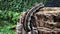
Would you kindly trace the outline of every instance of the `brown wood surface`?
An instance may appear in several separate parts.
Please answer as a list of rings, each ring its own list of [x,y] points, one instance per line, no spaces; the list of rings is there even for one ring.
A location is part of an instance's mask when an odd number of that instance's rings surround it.
[[[50,34],[54,34],[52,33],[58,34],[59,33],[60,34],[60,7],[52,7],[54,8],[50,7],[45,7],[41,9],[40,8],[39,13],[38,11],[35,15],[37,27],[40,33],[40,34],[48,34],[46,33]],[[44,33],[42,33],[42,32],[43,32]]]
[[[60,10],[60,7],[45,7],[41,9],[39,10],[42,11],[40,10],[44,11],[55,11]]]

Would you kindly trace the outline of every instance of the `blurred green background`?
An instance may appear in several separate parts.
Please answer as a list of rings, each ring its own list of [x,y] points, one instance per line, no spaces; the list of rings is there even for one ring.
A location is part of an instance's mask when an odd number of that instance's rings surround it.
[[[48,1],[53,1],[51,0],[0,0],[0,34],[16,34],[15,29],[10,29],[13,28],[17,25],[16,24],[18,19],[18,16],[22,13],[20,12],[25,11],[32,6],[36,4],[41,2],[42,3],[46,4]]]

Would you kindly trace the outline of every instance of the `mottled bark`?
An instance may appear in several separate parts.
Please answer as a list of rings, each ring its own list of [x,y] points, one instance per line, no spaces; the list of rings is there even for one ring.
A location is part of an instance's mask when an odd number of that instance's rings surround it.
[[[39,12],[35,14],[36,21],[38,32],[39,30],[39,33],[43,34],[47,34],[47,33],[51,34],[55,33],[56,34],[60,33],[60,11],[42,11],[44,12]]]
[[[20,17],[17,24],[16,28],[17,34],[60,34],[60,8],[56,7],[51,8],[53,7],[45,7],[41,9],[40,8],[39,12],[38,12],[33,15],[34,19],[34,21],[31,19],[34,23],[31,24],[33,24],[32,29],[32,31],[28,32],[27,33],[25,29],[24,31],[24,27],[23,23],[20,22],[24,21],[20,18],[25,15],[24,13],[26,12],[22,13],[24,15],[20,16]],[[34,25],[38,27],[33,27]],[[36,24],[35,25],[35,23],[36,23]],[[37,30],[38,30],[38,31],[37,32]]]

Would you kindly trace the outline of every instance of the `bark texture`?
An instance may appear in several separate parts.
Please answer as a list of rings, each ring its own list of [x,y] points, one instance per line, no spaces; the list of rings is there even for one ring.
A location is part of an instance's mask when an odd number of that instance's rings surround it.
[[[39,12],[36,13],[31,17],[32,19],[30,20],[35,23],[34,23],[31,24],[34,25],[32,26],[32,31],[31,32],[28,32],[28,33],[24,30],[24,26],[23,23],[21,23],[23,20],[21,19],[25,15],[25,12],[22,13],[22,15],[19,17],[19,20],[18,20],[17,26],[16,26],[17,34],[26,34],[27,33],[27,34],[60,34],[60,8],[56,7],[51,8],[51,7],[45,7],[39,10]],[[33,26],[38,26],[35,28]],[[32,17],[33,17],[33,18]],[[33,18],[34,18],[34,19]],[[37,31],[38,31],[38,32]],[[36,33],[37,32],[37,33]]]
[[[48,34],[46,33],[50,34],[54,34],[52,33],[56,34],[60,33],[60,11],[45,11],[43,12],[39,12],[35,14],[36,21],[38,32],[39,30],[39,34]]]

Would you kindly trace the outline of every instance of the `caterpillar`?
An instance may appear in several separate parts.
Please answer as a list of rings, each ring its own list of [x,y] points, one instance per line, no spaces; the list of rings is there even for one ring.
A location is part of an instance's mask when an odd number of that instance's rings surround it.
[[[31,17],[32,17],[34,13],[39,12],[36,10],[43,8],[44,6],[44,4],[40,3],[31,8],[26,12],[24,14],[23,13],[21,18],[19,18],[18,23],[22,24],[24,29],[26,32],[30,32],[32,28],[30,27],[32,27],[31,24]],[[20,24],[20,29],[21,31],[22,27]],[[19,30],[17,27],[19,26],[15,27]],[[18,25],[18,24],[17,23],[17,25]],[[21,33],[21,32],[20,31],[20,33]]]
[[[32,27],[31,24],[31,18],[36,11],[37,13],[37,10],[42,8],[44,6],[41,2],[40,4],[37,4],[37,5],[33,7],[29,10],[28,11],[25,17],[25,20],[23,21],[24,23],[22,24],[26,24],[24,26],[26,31],[28,32],[32,30],[31,27]]]

